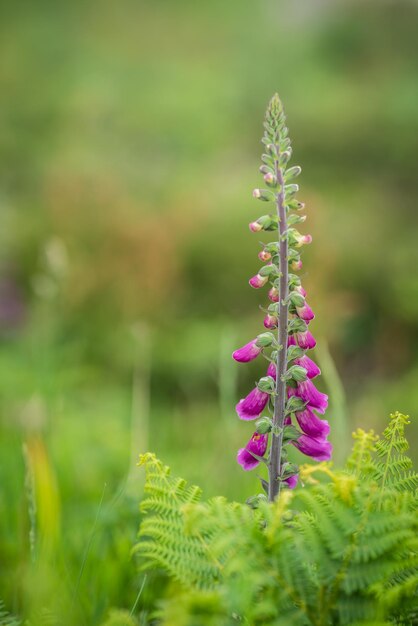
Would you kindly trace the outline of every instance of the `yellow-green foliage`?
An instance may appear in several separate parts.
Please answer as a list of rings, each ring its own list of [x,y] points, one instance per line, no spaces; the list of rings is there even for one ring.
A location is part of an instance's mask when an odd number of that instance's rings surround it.
[[[180,591],[165,600],[159,613],[162,623],[168,626],[227,626],[239,623],[257,626],[317,626],[350,624],[374,626],[393,623],[412,625],[417,618],[418,548],[415,486],[417,479],[405,454],[407,446],[404,436],[405,416],[394,414],[380,441],[371,433],[357,432],[353,452],[344,470],[335,471],[326,463],[302,468],[303,487],[283,493],[274,505],[261,501],[256,511],[245,504],[231,503],[220,497],[202,503],[200,490],[170,476],[169,469],[149,453],[140,459],[147,469],[146,496],[141,508],[148,514],[140,529],[140,539],[136,549],[143,558],[143,567],[159,567],[180,583]]]

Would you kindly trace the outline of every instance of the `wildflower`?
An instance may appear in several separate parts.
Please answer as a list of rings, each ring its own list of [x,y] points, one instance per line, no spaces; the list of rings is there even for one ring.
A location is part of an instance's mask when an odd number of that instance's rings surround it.
[[[320,413],[324,413],[328,405],[328,396],[317,389],[310,379],[303,381],[298,381],[296,388],[288,387],[288,396],[296,396],[302,399],[310,408],[314,408]]]
[[[257,455],[259,457],[263,457],[267,449],[268,435],[255,432],[245,447],[239,450],[237,456],[237,461],[246,471],[254,469],[260,462],[253,454]]]
[[[324,439],[328,436],[330,429],[328,421],[322,420],[314,414],[314,412],[307,406],[301,411],[297,411],[295,414],[296,419],[303,433],[311,437],[318,439]]]
[[[317,461],[326,461],[330,459],[332,454],[332,444],[328,441],[311,437],[303,433],[297,440],[292,441],[292,444],[301,452]]]
[[[247,362],[251,361],[257,357],[263,349],[257,343],[257,339],[254,339],[245,345],[241,348],[235,351],[232,355],[235,361],[242,362]]]
[[[308,304],[304,303],[304,305],[302,306],[296,306],[296,310],[298,317],[307,322],[311,321],[315,316],[311,308]]]
[[[300,347],[304,349],[313,349],[316,345],[316,341],[315,339],[309,330],[302,332],[295,332],[288,337],[288,346],[294,345],[298,345]]]
[[[307,374],[308,378],[312,379],[321,374],[321,371],[314,361],[304,354],[302,357],[294,359],[294,363],[306,369]]]
[[[241,420],[252,420],[260,416],[268,402],[270,393],[256,386],[245,398],[240,400],[236,406],[236,411]],[[259,386],[262,381],[266,383],[266,389],[268,389],[274,381],[272,377],[268,376],[264,379],[260,379]]]

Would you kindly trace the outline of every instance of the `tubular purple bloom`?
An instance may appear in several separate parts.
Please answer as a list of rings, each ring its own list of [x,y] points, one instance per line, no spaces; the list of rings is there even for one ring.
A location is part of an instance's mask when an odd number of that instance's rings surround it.
[[[267,370],[267,376],[269,376],[276,380],[276,366],[274,363],[270,363]]]
[[[267,282],[269,277],[265,276],[261,276],[258,274],[254,276],[249,280],[250,287],[251,286],[256,289],[263,287]]]
[[[247,471],[254,469],[261,462],[254,457],[251,453],[255,454],[258,456],[263,457],[267,449],[268,435],[255,432],[247,444],[245,448],[241,448],[238,452],[237,457],[237,462]]]
[[[328,421],[322,420],[314,414],[312,410],[308,407],[305,407],[305,409],[295,413],[297,421],[302,431],[307,435],[316,439],[325,440],[329,433],[330,429]]]
[[[313,349],[316,345],[316,341],[311,332],[308,330],[304,332],[298,332],[294,333],[288,337],[288,346],[293,345],[297,345],[304,349]]]
[[[269,394],[258,389],[256,386],[245,398],[240,400],[236,406],[236,411],[240,419],[247,420],[252,420],[258,418],[266,406],[269,398]]]
[[[332,454],[332,445],[329,441],[317,439],[304,434],[299,437],[298,441],[292,441],[293,445],[301,452],[317,461],[326,461],[330,459]]]
[[[247,362],[251,361],[257,357],[263,349],[256,345],[257,339],[255,339],[245,345],[241,348],[235,351],[232,355],[233,359],[239,362]]]
[[[303,320],[308,322],[312,320],[315,316],[310,306],[306,303],[304,305],[300,307],[296,307],[296,311],[298,316]]]
[[[306,369],[308,378],[312,379],[321,374],[321,370],[312,359],[310,359],[307,355],[303,355],[303,356],[294,360],[294,363]]]
[[[310,408],[316,409],[319,413],[323,414],[328,406],[328,396],[317,389],[311,380],[307,379],[306,381],[297,382],[297,388],[288,387],[288,393],[289,397],[295,395],[307,403]]]
[[[297,486],[298,482],[298,474],[293,474],[295,475],[289,476],[286,480],[285,478],[284,482],[287,483],[289,489],[293,489]]]

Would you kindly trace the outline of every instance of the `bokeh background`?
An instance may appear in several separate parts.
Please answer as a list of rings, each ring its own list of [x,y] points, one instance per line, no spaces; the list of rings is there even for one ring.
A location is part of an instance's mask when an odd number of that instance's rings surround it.
[[[218,493],[241,500],[258,490],[256,475],[247,476],[235,462],[236,450],[248,440],[252,427],[238,422],[233,407],[262,373],[257,363],[247,367],[233,363],[230,353],[261,330],[263,295],[250,289],[246,280],[258,270],[258,241],[247,225],[266,209],[250,196],[259,179],[263,111],[275,90],[285,103],[296,163],[304,168],[300,182],[314,244],[304,252],[303,280],[317,316],[311,327],[319,342],[316,357],[324,370],[320,388],[329,393],[336,463],[343,462],[354,427],[384,429],[388,414],[397,409],[416,418],[418,411],[418,248],[417,244],[418,58],[418,4],[413,1],[239,0],[200,2],[189,0],[77,0],[2,2],[0,9],[0,337],[0,599],[19,614],[42,615],[48,598],[51,614],[78,612],[77,623],[101,624],[110,606],[131,608],[142,581],[130,553],[139,520],[138,505],[144,476],[135,464],[139,453],[152,449],[178,474],[201,485],[208,497]],[[144,624],[154,586],[148,582],[138,606]],[[411,444],[418,444],[417,426],[410,426]]]

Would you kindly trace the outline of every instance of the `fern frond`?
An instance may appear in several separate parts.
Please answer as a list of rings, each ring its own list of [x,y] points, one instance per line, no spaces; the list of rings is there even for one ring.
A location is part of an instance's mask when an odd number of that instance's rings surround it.
[[[410,424],[410,418],[398,412],[390,415],[390,421],[388,427],[384,430],[382,439],[378,440],[375,447],[377,459],[374,465],[374,477],[380,484],[382,492],[388,486],[401,491],[407,488],[415,489],[418,485],[418,474],[410,470],[412,466],[412,461],[408,456],[404,454],[408,449],[409,445],[404,433],[406,425]]]
[[[198,536],[185,532],[182,506],[198,502],[201,497],[201,490],[197,487],[187,485],[186,481],[171,476],[169,467],[165,466],[151,452],[141,456],[139,465],[144,465],[146,469],[145,498],[141,504],[141,511],[149,514],[142,522],[139,533],[139,541],[133,550],[142,557],[142,568],[161,567],[171,576],[184,585],[208,589],[219,576],[219,564],[211,562],[205,532]]]
[[[0,600],[0,626],[21,626],[22,624],[21,620],[9,613],[5,608],[5,607],[4,603]]]

